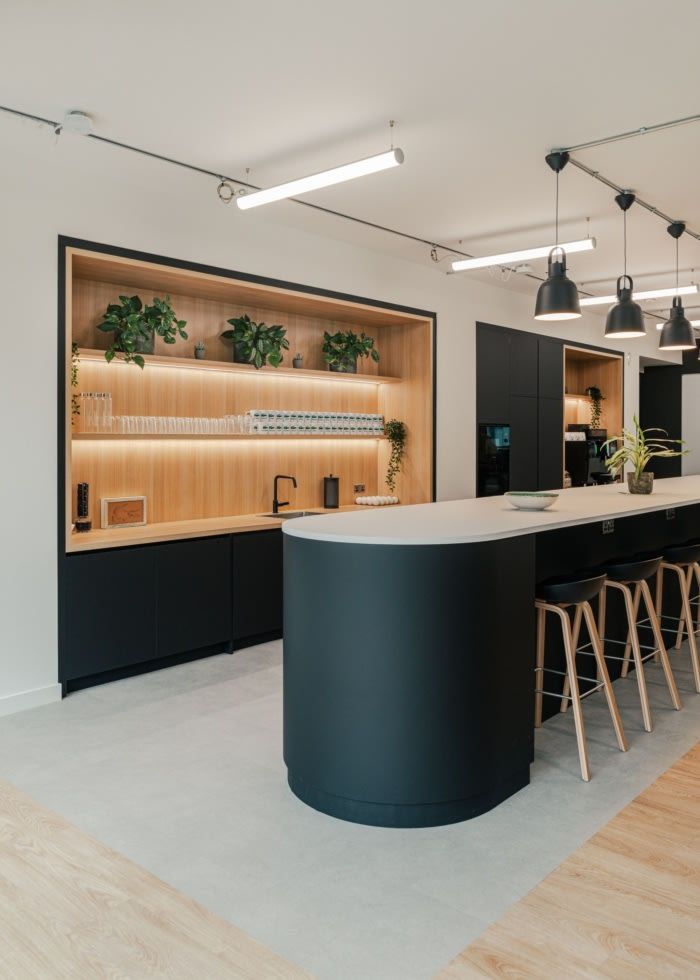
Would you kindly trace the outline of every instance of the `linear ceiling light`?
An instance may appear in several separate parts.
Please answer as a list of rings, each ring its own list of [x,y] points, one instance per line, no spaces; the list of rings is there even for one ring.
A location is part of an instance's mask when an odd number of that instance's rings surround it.
[[[545,246],[526,249],[481,257],[457,260],[452,263],[452,271],[456,272],[504,265],[509,263],[547,257],[554,246],[550,244]],[[559,247],[563,248],[567,253],[580,252],[595,249],[596,245],[595,237],[576,241],[561,243]]]
[[[668,297],[693,294],[698,292],[698,287],[696,283],[684,286],[643,291],[633,291],[633,301],[640,301],[657,298]],[[581,306],[607,305],[616,302],[618,296],[614,295],[583,297],[579,300]]]
[[[402,149],[394,148],[386,152],[315,174],[258,191],[242,194],[235,199],[239,209],[247,209],[295,196],[324,187],[329,186],[398,166],[404,162],[404,155]]]

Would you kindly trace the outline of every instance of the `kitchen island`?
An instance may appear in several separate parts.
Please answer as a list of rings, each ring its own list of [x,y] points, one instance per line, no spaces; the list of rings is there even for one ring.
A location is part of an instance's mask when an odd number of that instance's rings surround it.
[[[619,485],[562,490],[554,508],[544,512],[517,511],[501,496],[303,518],[284,525],[284,752],[290,788],[304,803],[336,817],[377,826],[414,827],[452,823],[482,814],[528,784],[532,752],[535,628],[534,603],[536,582],[552,576],[599,566],[609,559],[662,549],[700,536],[700,476],[658,480],[652,496],[631,496]]]

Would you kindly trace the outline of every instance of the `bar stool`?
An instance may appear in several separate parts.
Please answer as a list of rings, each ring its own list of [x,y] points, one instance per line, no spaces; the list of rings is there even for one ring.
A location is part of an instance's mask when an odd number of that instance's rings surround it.
[[[547,582],[538,585],[535,605],[537,610],[537,647],[536,654],[535,727],[542,727],[542,695],[556,697],[572,705],[582,778],[586,781],[590,780],[590,773],[581,700],[598,690],[604,691],[620,751],[626,751],[628,747],[604,657],[590,600],[601,593],[605,582],[605,574],[588,574],[566,580]],[[544,667],[546,613],[555,614],[560,619],[566,662],[566,672]],[[584,619],[598,670],[599,679],[576,675],[576,654],[582,621]],[[564,676],[567,692],[558,695],[543,688],[544,674],[549,672]],[[594,685],[582,694],[579,690],[579,679]],[[573,625],[568,611],[571,606],[574,611]]]
[[[693,619],[692,604],[698,600],[691,600],[691,590],[694,576],[700,587],[700,542],[692,541],[680,546],[676,546],[665,549],[657,576],[656,597],[656,613],[659,621],[671,620],[678,623],[677,628],[661,627],[662,632],[676,632],[675,648],[680,649],[684,632],[688,632],[688,641],[696,691],[700,694],[700,662],[696,633],[700,628],[700,614],[696,625]],[[664,571],[674,572],[677,577],[681,595],[681,616],[675,616],[662,614]]]
[[[644,727],[650,733],[653,729],[653,725],[644,669],[645,662],[653,658],[660,660],[674,709],[680,710],[682,706],[647,580],[657,574],[662,563],[662,556],[640,557],[609,563],[605,568],[607,577],[599,599],[598,628],[606,659],[622,662],[621,676],[626,678],[633,657],[639,693]],[[623,594],[627,621],[627,637],[624,641],[605,636],[607,590],[617,590]],[[641,623],[651,628],[655,646],[640,644],[638,628]],[[621,657],[605,653],[606,643],[624,645],[624,652]],[[645,620],[637,621],[642,599],[647,613]],[[648,651],[643,656],[642,649]]]

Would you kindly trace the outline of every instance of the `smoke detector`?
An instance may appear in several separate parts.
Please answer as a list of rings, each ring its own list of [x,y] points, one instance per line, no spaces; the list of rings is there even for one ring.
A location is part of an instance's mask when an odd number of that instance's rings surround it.
[[[74,133],[80,135],[88,135],[92,133],[93,129],[92,117],[86,112],[79,110],[71,110],[65,113],[61,131]]]

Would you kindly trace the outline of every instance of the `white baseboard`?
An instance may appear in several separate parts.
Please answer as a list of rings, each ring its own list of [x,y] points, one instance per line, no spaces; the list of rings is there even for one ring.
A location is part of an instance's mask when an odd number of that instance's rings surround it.
[[[0,697],[0,717],[12,714],[17,712],[51,703],[61,699],[61,685],[57,683],[49,686]]]

